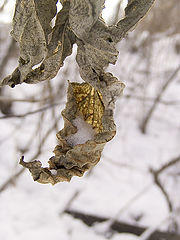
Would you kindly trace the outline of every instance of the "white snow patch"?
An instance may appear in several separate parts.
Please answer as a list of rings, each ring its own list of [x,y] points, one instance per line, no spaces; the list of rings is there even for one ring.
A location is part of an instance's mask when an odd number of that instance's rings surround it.
[[[91,125],[85,122],[85,120],[80,116],[79,116],[74,120],[72,121],[73,125],[77,127],[77,133],[74,134],[70,136],[66,139],[68,144],[73,147],[74,146],[78,144],[83,144],[89,140],[92,140],[94,136],[94,132],[95,133]]]
[[[52,172],[52,175],[56,176],[54,175],[57,175],[57,170],[50,170],[51,174]]]
[[[44,58],[41,62],[33,66],[32,69],[34,70],[40,67],[44,60]]]
[[[115,236],[111,239],[114,240],[136,240],[140,239],[136,236],[132,234],[126,233],[122,233],[124,234],[119,234],[113,235]]]

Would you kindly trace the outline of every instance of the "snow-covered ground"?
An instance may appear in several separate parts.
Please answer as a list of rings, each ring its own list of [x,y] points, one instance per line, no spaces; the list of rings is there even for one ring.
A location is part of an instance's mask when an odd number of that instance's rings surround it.
[[[75,177],[68,183],[61,183],[54,186],[48,185],[42,185],[32,180],[30,173],[26,170],[2,192],[0,192],[0,240],[21,240],[39,239],[47,240],[51,238],[55,240],[92,240],[101,240],[106,239],[103,233],[107,230],[104,226],[108,225],[97,224],[93,227],[86,226],[82,221],[75,219],[71,216],[64,213],[67,208],[85,213],[110,218],[145,227],[157,227],[162,230],[167,231],[170,225],[168,204],[160,189],[154,184],[152,175],[149,170],[150,168],[157,169],[170,160],[180,155],[180,149],[179,145],[180,139],[180,71],[162,96],[163,103],[159,103],[149,122],[146,134],[142,133],[139,127],[143,119],[153,102],[148,100],[156,97],[162,86],[180,64],[180,59],[174,47],[180,40],[180,35],[171,37],[165,36],[160,40],[153,42],[150,65],[140,45],[142,39],[147,37],[146,32],[141,39],[137,38],[131,33],[128,40],[123,40],[118,46],[120,54],[116,66],[109,66],[108,70],[124,82],[126,86],[123,97],[117,101],[115,119],[117,127],[117,133],[113,140],[106,145],[100,162],[92,171],[81,178]],[[23,168],[17,164],[26,147],[28,151],[24,153],[26,161],[30,160],[32,156],[36,154],[38,144],[42,141],[45,132],[53,125],[51,109],[45,111],[43,116],[39,113],[27,116],[23,119],[19,118],[0,119],[0,150],[1,156],[0,179],[0,187],[13,175]],[[161,180],[168,193],[176,211],[180,208],[180,165],[177,164],[161,175]],[[42,94],[47,90],[47,83],[43,83],[35,85],[27,85],[23,84],[12,89],[5,87],[6,96],[21,99],[28,99],[33,96],[36,100],[46,96]],[[77,66],[74,62],[76,47],[74,47],[74,54],[67,58],[64,67],[52,82],[52,88],[54,92],[60,81],[64,82],[65,89],[68,89],[66,80],[75,81],[81,81],[77,72]],[[47,166],[47,161],[52,155],[52,151],[56,143],[55,131],[52,131],[42,148],[42,152],[38,158]],[[36,103],[14,102],[12,108],[13,114],[21,114],[41,108],[44,104]],[[66,96],[64,93],[63,97],[55,98],[59,105],[55,107],[55,116],[59,116],[58,129],[63,128],[63,122],[59,114],[65,105]],[[137,240],[137,236],[130,234],[116,234],[110,239],[115,240]],[[11,59],[4,75],[9,74],[16,65],[16,61]],[[3,50],[7,48],[9,41],[3,41],[1,48],[1,60],[3,57]],[[132,42],[138,46],[137,53],[131,52]],[[177,211],[176,222],[180,225],[180,219]],[[143,73],[148,69],[150,74]],[[173,101],[175,104],[166,104]],[[38,125],[40,130],[36,131]],[[0,113],[0,117],[5,116]]]

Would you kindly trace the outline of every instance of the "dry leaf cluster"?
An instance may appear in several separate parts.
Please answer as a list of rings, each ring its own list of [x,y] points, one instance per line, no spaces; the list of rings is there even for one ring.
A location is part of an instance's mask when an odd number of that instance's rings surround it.
[[[13,87],[18,84],[25,83],[30,84],[52,79],[63,65],[64,59],[72,53],[73,44],[77,44],[77,53],[76,60],[79,66],[80,74],[85,83],[69,83],[66,107],[62,113],[64,120],[64,128],[57,133],[58,143],[54,150],[54,156],[49,159],[49,168],[43,168],[39,161],[35,161],[26,163],[21,159],[20,164],[29,169],[35,181],[54,184],[63,181],[70,181],[73,176],[82,176],[86,170],[90,169],[100,160],[101,154],[105,144],[113,138],[116,132],[116,128],[113,118],[113,112],[116,98],[121,95],[124,87],[123,83],[117,79],[110,73],[105,72],[105,68],[110,64],[115,64],[118,54],[116,49],[116,45],[138,22],[147,12],[155,0],[129,0],[125,12],[125,17],[114,26],[107,26],[101,17],[101,13],[104,6],[105,0],[59,0],[62,5],[62,9],[57,13],[57,0],[17,0],[14,14],[12,36],[19,44],[20,51],[19,64],[12,74],[4,79],[0,84],[0,86],[7,85]],[[74,146],[69,145],[67,139],[78,131],[77,127],[73,125],[73,121],[80,115],[86,122],[92,126],[94,133],[93,138],[82,144],[78,144]],[[56,18],[54,28],[51,23],[54,18]]]

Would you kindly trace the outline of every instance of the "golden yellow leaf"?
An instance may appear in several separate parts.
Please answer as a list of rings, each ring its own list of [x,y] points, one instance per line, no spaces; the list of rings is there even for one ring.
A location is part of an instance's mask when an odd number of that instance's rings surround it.
[[[77,103],[79,112],[83,115],[85,121],[93,126],[97,133],[99,133],[103,131],[102,121],[102,117],[104,112],[104,105],[102,100],[102,96],[100,92],[96,90],[90,84],[86,83],[80,83],[82,84],[76,83],[71,83],[73,89],[73,93]]]

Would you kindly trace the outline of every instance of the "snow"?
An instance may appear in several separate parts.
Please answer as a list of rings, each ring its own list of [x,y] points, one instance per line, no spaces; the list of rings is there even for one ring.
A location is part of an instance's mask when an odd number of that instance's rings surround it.
[[[57,175],[57,170],[50,170],[50,171],[52,174],[53,175]]]
[[[115,236],[111,239],[114,240],[138,240],[139,238],[132,234],[126,234],[128,233],[124,234],[119,234],[113,235]]]
[[[77,131],[76,133],[72,135],[67,137],[67,139],[66,139],[68,144],[73,147],[74,146],[78,144],[83,144],[89,140],[92,140],[94,136],[95,133],[91,125],[86,122],[85,121],[82,116],[77,116],[76,119],[75,119],[72,121],[73,125],[77,127]]]
[[[1,12],[0,17],[0,22],[7,23],[11,22],[13,17],[14,13],[15,0],[11,0],[5,5],[4,9],[5,10]],[[5,1],[1,1],[0,4],[0,8],[1,7],[3,3]],[[1,3],[2,2],[2,4]]]
[[[74,177],[70,183],[61,183],[55,186],[43,185],[33,181],[28,171],[26,171],[4,191],[0,193],[0,239],[5,240],[41,239],[66,240],[106,240],[104,233],[108,230],[109,222],[115,218],[120,221],[150,228],[158,228],[165,231],[169,228],[169,222],[164,223],[163,220],[168,218],[169,214],[166,200],[160,190],[154,183],[149,168],[157,169],[170,160],[180,154],[179,150],[180,134],[179,130],[180,124],[180,103],[180,93],[179,74],[161,98],[165,101],[177,101],[175,105],[159,104],[149,123],[146,134],[141,133],[139,126],[142,120],[152,103],[131,98],[122,97],[116,105],[115,121],[117,126],[117,133],[113,140],[106,145],[102,158],[96,167],[82,178]],[[152,74],[148,77],[141,72],[146,68],[146,57],[142,58],[141,50],[136,54],[131,53],[130,47],[124,39],[118,46],[120,56],[115,66],[110,65],[109,70],[126,83],[125,95],[130,94],[145,97],[155,97],[163,83],[180,63],[179,55],[174,52],[173,47],[180,39],[179,35],[172,37],[164,36],[161,40],[153,42],[153,47],[151,68]],[[24,148],[28,148],[24,155],[27,162],[36,153],[36,149],[48,129],[53,125],[51,110],[44,112],[43,116],[39,114],[29,116],[24,119],[8,119],[0,120],[0,148],[1,156],[0,179],[0,187],[14,174],[23,168],[17,164]],[[180,187],[179,174],[179,164],[160,176],[161,181],[165,186],[176,209],[179,209],[179,191]],[[6,88],[6,95],[15,98],[41,98],[46,88],[46,82],[41,84],[31,85],[22,84],[14,89]],[[66,80],[75,81],[81,81],[77,72],[77,65],[74,64],[75,53],[65,61],[64,70],[60,71],[58,77],[51,81],[53,89],[57,88],[59,82],[66,82],[62,92],[66,92],[67,86]],[[77,128],[77,133],[68,138],[69,144],[76,145],[93,139],[94,131],[80,116],[72,122]],[[85,213],[110,218],[108,223],[96,224],[92,227],[87,227],[83,222],[63,213],[70,201],[68,208]],[[56,143],[55,131],[52,131],[46,141],[38,158],[46,166],[49,158]],[[19,114],[38,109],[44,103],[25,103],[15,102],[13,106],[13,112]],[[119,234],[115,233],[111,240],[135,240],[139,238],[131,234]],[[62,129],[63,123],[60,113],[64,107],[64,103],[55,108],[56,117],[59,116],[58,129]],[[16,64],[14,59],[8,66],[5,73],[9,74]],[[64,102],[67,97],[58,95],[58,100]],[[128,36],[136,43],[133,33]],[[9,46],[1,45],[1,52]],[[138,215],[141,215],[140,221],[136,220]],[[180,219],[176,215],[176,219],[180,225]],[[77,193],[76,197],[71,201],[72,197]],[[74,52],[78,49],[74,46]],[[39,123],[39,131],[36,130]],[[138,39],[137,44],[141,45]]]
[[[106,0],[105,3],[105,7],[102,12],[102,16],[106,23],[110,25],[112,24],[112,20],[114,16],[115,9],[116,9],[119,2],[119,0]],[[119,16],[119,19],[124,17],[124,10],[127,5],[128,1],[129,0],[121,0],[120,10],[120,14],[118,14],[123,16]]]

